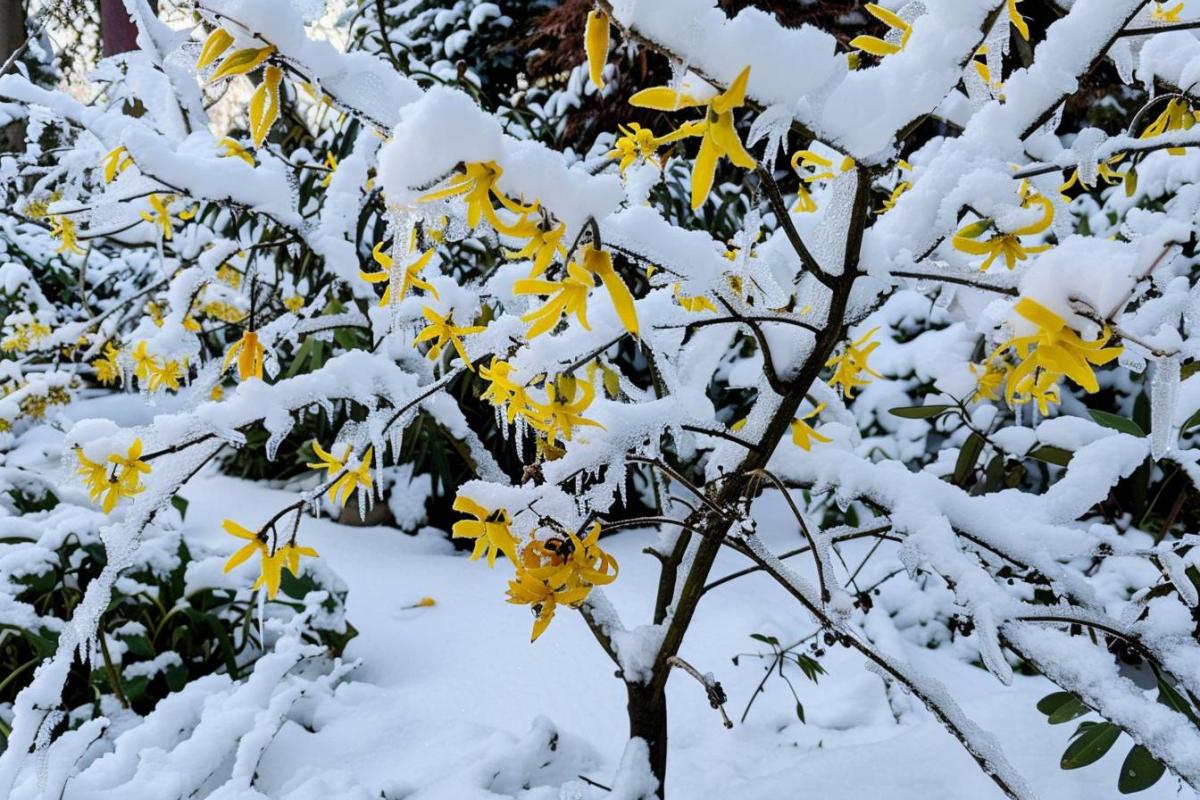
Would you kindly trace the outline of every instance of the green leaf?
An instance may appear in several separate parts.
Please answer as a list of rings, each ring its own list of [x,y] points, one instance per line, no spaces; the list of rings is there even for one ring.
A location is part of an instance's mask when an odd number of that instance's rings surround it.
[[[1066,467],[1070,462],[1073,456],[1073,452],[1065,449],[1050,445],[1042,445],[1028,453],[1029,457],[1054,465]]]
[[[1076,769],[1092,764],[1105,755],[1121,734],[1121,728],[1109,722],[1083,722],[1074,735],[1076,737],[1063,754],[1060,763],[1061,768],[1065,770]]]
[[[1062,704],[1050,714],[1048,716],[1047,723],[1054,725],[1064,723],[1085,715],[1091,712],[1091,709],[1076,696],[1071,695],[1067,701]]]
[[[1186,701],[1170,683],[1164,680],[1160,675],[1158,679],[1158,685],[1159,691],[1158,702],[1177,712],[1185,715],[1195,724],[1200,725],[1200,721],[1191,705]]]
[[[968,481],[973,475],[976,463],[985,443],[984,439],[978,432],[972,432],[961,449],[957,460],[952,478],[954,484],[965,488]]]
[[[1165,771],[1165,766],[1151,755],[1146,748],[1139,744],[1130,750],[1122,765],[1118,781],[1118,790],[1123,794],[1130,794],[1144,790],[1155,784],[1163,775]]]
[[[774,646],[779,646],[779,641],[776,637],[763,635],[758,633],[750,633],[750,638],[760,642]]]
[[[186,516],[189,504],[189,500],[177,495],[171,498],[171,504],[179,513],[182,521]]]
[[[131,636],[129,637],[120,637],[126,646],[129,655],[147,659],[154,658],[154,649],[149,640],[143,636]]]
[[[898,407],[889,409],[889,413],[895,416],[908,419],[925,419],[934,418],[950,411],[956,410],[954,406],[944,405],[929,405],[925,406]]]
[[[1180,432],[1185,432],[1198,425],[1200,425],[1200,410],[1198,410],[1190,416],[1181,427]]]
[[[1145,433],[1140,426],[1131,420],[1108,412],[1089,409],[1089,414],[1098,424],[1121,432],[1139,437],[1145,437]]]
[[[1059,691],[1050,694],[1040,699],[1036,705],[1036,709],[1048,717],[1065,704],[1073,700],[1077,699],[1073,693],[1065,691]]]
[[[801,703],[797,701],[796,706],[796,713],[798,718],[801,723],[806,723],[805,715],[803,707]]]

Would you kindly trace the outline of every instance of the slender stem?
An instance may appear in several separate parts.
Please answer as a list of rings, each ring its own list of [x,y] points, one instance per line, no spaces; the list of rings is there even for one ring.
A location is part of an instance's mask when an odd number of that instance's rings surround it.
[[[684,430],[695,433],[724,439],[740,445],[748,450],[752,450],[756,449],[756,445],[728,432],[715,429],[706,428],[689,424],[685,424],[680,427]]]
[[[107,636],[103,624],[103,618],[101,618],[97,637],[98,639],[106,674],[111,687],[122,708],[126,709],[130,708],[128,700],[122,688],[120,678],[117,672],[107,645]]]
[[[834,278],[824,272],[800,236],[791,218],[790,212],[773,177],[768,166],[760,164],[755,171],[758,176],[777,219],[793,249],[800,259],[806,271],[810,272],[814,277],[827,287],[834,286]]]
[[[734,324],[756,322],[785,324],[799,327],[817,334],[821,330],[814,325],[782,316],[772,315],[739,315],[698,320],[682,324],[656,325],[654,329],[671,329],[684,328],[691,329],[720,324]]]
[[[832,599],[824,569],[825,565],[815,538],[811,532],[804,518],[791,495],[790,491],[775,474],[762,467],[758,472],[769,480],[783,496],[799,525],[801,531],[814,555],[813,559],[820,589],[822,602],[827,603]]]
[[[891,525],[886,525],[875,528],[847,533],[830,539],[831,544],[863,538],[872,537],[877,537],[881,543],[885,540],[897,542],[903,541],[900,537],[890,533]],[[758,565],[736,571],[715,580],[705,585],[703,592],[705,593],[724,584],[750,574],[762,571]],[[806,545],[782,553],[777,557],[782,560],[806,553],[812,549],[810,545]],[[856,569],[854,577],[859,573]]]
[[[894,277],[901,277],[962,285],[982,290],[1014,297],[1019,296],[1019,290],[1015,287],[1004,287],[978,282],[966,277],[944,274],[894,270],[888,273]]]
[[[719,518],[723,520],[729,519],[727,513],[723,508],[716,504],[701,490],[681,475],[675,470],[658,459],[632,454],[625,457],[630,461],[646,464],[655,467],[685,487],[693,494]]]

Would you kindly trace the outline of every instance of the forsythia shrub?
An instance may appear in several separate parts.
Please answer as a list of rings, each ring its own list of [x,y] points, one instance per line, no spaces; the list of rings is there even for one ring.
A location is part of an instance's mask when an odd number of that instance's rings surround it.
[[[1052,24],[1030,25],[1019,0],[951,0],[865,5],[871,22],[846,44],[812,25],[789,29],[758,9],[728,17],[712,0],[598,0],[582,19],[580,63],[564,87],[506,85],[507,67],[466,55],[508,18],[495,3],[356,5],[348,50],[317,35],[312,15],[287,0],[192,0],[180,25],[166,25],[143,0],[126,0],[141,47],[107,63],[89,92],[141,103],[88,102],[15,73],[0,78],[2,108],[28,125],[25,152],[0,157],[0,182],[11,206],[0,227],[4,366],[0,418],[9,442],[99,389],[137,391],[161,409],[142,426],[90,418],[68,426],[61,487],[103,524],[83,546],[97,566],[57,636],[37,646],[43,666],[14,698],[0,781],[3,796],[34,751],[84,699],[69,691],[69,665],[108,642],[99,611],[122,596],[120,578],[141,573],[132,553],[158,536],[179,489],[208,462],[238,450],[243,473],[292,479],[302,496],[278,509],[231,509],[225,570],[261,590],[260,601],[304,601],[282,642],[311,638],[337,652],[345,631],[309,617],[332,596],[291,591],[321,557],[304,535],[310,514],[348,508],[365,520],[397,465],[438,473],[456,511],[449,534],[508,577],[506,601],[531,612],[531,642],[555,636],[554,620],[578,611],[628,690],[630,736],[659,797],[664,794],[669,736],[665,685],[677,669],[698,677],[718,709],[724,692],[678,655],[723,548],[744,556],[820,623],[826,645],[850,648],[929,708],[1007,797],[1032,797],[1020,774],[935,679],[883,650],[865,625],[880,593],[859,586],[836,545],[859,538],[898,544],[903,569],[885,580],[930,580],[941,589],[927,643],[958,641],[1002,684],[1017,671],[1041,673],[1063,689],[1038,705],[1053,724],[1093,713],[1063,756],[1064,768],[1091,764],[1124,735],[1129,748],[1118,788],[1143,790],[1167,771],[1200,789],[1199,554],[1193,548],[1200,398],[1195,372],[1197,99],[1191,92],[1200,41],[1177,25],[1180,7],[1134,0],[1075,0]],[[544,103],[628,88],[608,62],[632,51],[671,62],[670,84],[637,87],[624,98],[648,120],[604,132],[585,153],[554,148],[560,120]],[[604,535],[628,526],[644,529],[662,572],[648,622],[627,626],[604,593],[622,578]],[[1119,131],[1090,127],[1062,109],[1107,56],[1127,83]],[[783,498],[803,548],[776,554],[759,538],[753,508],[765,492]],[[185,598],[231,630],[251,617],[244,593]],[[757,634],[773,669],[795,664],[814,682],[823,670],[815,658]],[[220,651],[233,679],[246,664],[220,645],[188,641],[207,671]],[[144,637],[129,625],[111,633],[135,653]],[[163,581],[188,558],[179,550],[153,573]],[[166,689],[182,689],[184,678],[162,661]],[[783,561],[811,558],[815,583]],[[1132,562],[1155,577],[1147,586],[1128,579]]]

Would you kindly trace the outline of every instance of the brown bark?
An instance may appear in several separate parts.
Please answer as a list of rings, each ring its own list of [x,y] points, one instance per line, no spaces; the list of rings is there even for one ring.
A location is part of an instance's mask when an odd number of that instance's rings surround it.
[[[137,28],[131,19],[122,0],[100,0],[100,17],[102,44],[102,56],[107,57],[136,49]],[[151,0],[150,5],[152,10],[157,11],[157,0]]]
[[[0,66],[24,45],[27,34],[25,22],[26,20],[23,0],[0,0]],[[24,123],[17,122],[0,129],[0,151],[16,151],[24,141]]]

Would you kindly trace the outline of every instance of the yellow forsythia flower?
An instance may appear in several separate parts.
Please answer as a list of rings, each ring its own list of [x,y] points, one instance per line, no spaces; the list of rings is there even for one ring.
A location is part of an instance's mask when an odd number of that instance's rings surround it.
[[[419,277],[421,271],[428,265],[435,251],[431,249],[421,255],[405,268],[396,302],[402,301],[413,287],[420,288],[430,293],[435,299],[439,298],[436,288],[426,281]],[[383,251],[383,242],[379,242],[372,250],[373,259],[382,267],[381,271],[373,273],[359,271],[360,278],[370,283],[386,282],[389,284],[379,302],[379,306],[387,306],[391,301],[391,289],[393,261],[392,257]]]
[[[522,216],[536,211],[537,205],[527,206],[511,200],[495,186],[503,172],[502,168],[494,162],[466,163],[463,174],[452,178],[445,187],[422,196],[420,202],[429,202],[463,195],[467,208],[467,224],[473,230],[483,218],[499,233],[512,236],[517,235],[517,228],[501,221],[492,202],[492,198],[498,200],[502,206],[511,212]]]
[[[618,565],[615,559],[599,547],[598,542],[601,526],[599,522],[593,524],[586,537],[581,540],[575,533],[568,531],[562,536],[533,541],[522,551],[520,560],[516,562],[516,578],[509,582],[508,597],[510,603],[532,606],[535,616],[530,641],[534,641],[547,629],[559,604],[577,608],[585,600],[595,586],[611,584],[618,577]]]
[[[454,510],[471,516],[476,519],[457,521],[452,527],[452,537],[476,540],[470,560],[477,560],[486,555],[489,567],[494,567],[497,554],[502,553],[515,563],[516,559],[516,541],[510,529],[511,521],[507,511],[502,508],[490,510],[468,497],[458,494],[453,505]]]
[[[277,595],[281,582],[282,570],[285,566],[293,575],[300,577],[300,557],[319,557],[314,548],[298,546],[294,538],[272,552],[269,546],[265,533],[251,531],[230,519],[223,521],[223,529],[229,534],[249,542],[231,556],[225,563],[223,570],[226,574],[256,554],[260,555],[260,574],[251,589],[266,587],[268,598],[273,600]]]
[[[265,350],[255,331],[246,330],[241,339],[230,347],[225,356],[222,368],[222,372],[228,369],[236,357],[239,381],[245,381],[251,378],[263,379],[263,358]]]
[[[640,330],[633,297],[624,281],[615,270],[611,254],[588,244],[580,248],[578,259],[567,265],[567,276],[558,282],[540,278],[529,278],[516,281],[513,287],[514,295],[530,294],[548,296],[546,303],[540,308],[523,315],[522,320],[533,323],[525,336],[531,339],[554,328],[562,315],[575,315],[586,330],[591,330],[587,318],[587,298],[595,283],[594,276],[599,277],[609,294],[618,317],[627,330],[636,336]]]
[[[143,220],[158,227],[164,240],[171,240],[173,235],[173,226],[169,206],[176,198],[171,195],[162,195],[158,193],[154,193],[149,196],[148,200],[151,206],[151,211],[141,211],[140,215]],[[183,211],[178,214],[180,219],[187,220],[195,216],[195,211]]]
[[[230,137],[225,137],[218,142],[218,146],[222,149],[221,157],[235,157],[241,159],[251,166],[255,166],[254,156],[241,143]]]
[[[319,185],[325,188],[329,187],[338,167],[338,161],[331,151],[327,151],[323,164],[327,167],[328,171],[322,179]]]
[[[547,381],[545,388],[548,400],[547,404],[535,403],[540,419],[530,419],[529,424],[546,435],[547,440],[553,442],[558,440],[571,441],[575,427],[587,426],[605,428],[599,423],[582,416],[595,397],[595,389],[593,383],[589,380],[578,379],[571,375],[559,375],[552,381]]]
[[[619,125],[618,128],[622,135],[615,140],[613,149],[606,154],[607,159],[619,160],[619,171],[623,175],[640,157],[662,168],[664,163],[657,156],[657,150],[665,144],[676,141],[690,135],[690,130],[685,126],[663,137],[656,137],[651,130],[643,127],[637,123],[631,123],[627,126]]]
[[[105,345],[104,355],[92,362],[92,366],[96,371],[96,377],[102,384],[109,385],[116,383],[121,374],[118,362],[119,350],[110,342]]]
[[[835,371],[833,377],[828,381],[829,385],[839,389],[846,398],[852,398],[854,390],[871,382],[862,378],[863,373],[879,378],[885,377],[871,369],[868,360],[870,354],[879,346],[879,342],[868,342],[878,330],[877,326],[863,336],[846,346],[845,350],[841,355],[832,357],[826,362],[825,367],[834,367]]]
[[[1185,2],[1180,2],[1169,9],[1164,8],[1163,2],[1155,2],[1155,8],[1151,15],[1151,19],[1155,21],[1167,23],[1174,23],[1179,21],[1179,17],[1185,6]]]
[[[1099,387],[1091,365],[1103,365],[1118,357],[1124,347],[1105,347],[1112,334],[1106,327],[1097,341],[1084,341],[1060,316],[1031,298],[1022,298],[1014,308],[1015,312],[1037,326],[1038,330],[1032,335],[1013,338],[1003,343],[992,357],[1010,348],[1021,361],[1008,375],[1006,386],[1008,400],[1029,395],[1036,389],[1043,392],[1063,374],[1090,394],[1098,391]],[[1028,402],[1026,398],[1016,402]]]
[[[1166,108],[1138,137],[1142,139],[1152,138],[1174,130],[1184,131],[1192,128],[1200,117],[1200,113],[1194,111],[1189,101],[1185,98],[1177,97],[1168,101]],[[1179,147],[1174,147],[1167,150],[1169,154],[1178,156],[1185,154],[1187,148]]]
[[[972,374],[976,376],[977,387],[971,398],[971,402],[978,402],[986,400],[995,401],[999,399],[1002,386],[1008,372],[1007,366],[1001,362],[990,359],[981,364],[969,364]]]
[[[511,378],[512,365],[493,356],[489,364],[480,367],[479,375],[488,385],[480,396],[498,409],[503,409],[509,424],[513,424],[519,415],[536,427],[545,424],[544,415],[529,397],[526,387]]]
[[[86,457],[80,447],[75,450],[79,464],[77,473],[84,477],[92,501],[96,502],[103,496],[101,506],[105,514],[110,513],[122,498],[132,497],[143,492],[146,488],[141,479],[141,475],[151,473],[151,466],[141,458],[143,447],[141,439],[137,437],[129,447],[125,455],[110,454],[104,463],[95,462]]]
[[[529,340],[553,329],[563,315],[576,317],[585,330],[591,330],[587,317],[587,303],[588,295],[594,285],[594,279],[578,262],[573,261],[566,266],[567,275],[557,282],[542,278],[527,278],[516,281],[513,286],[513,293],[518,296],[527,294],[548,296],[544,306],[522,315],[522,321],[533,323],[525,335]]]
[[[691,204],[693,209],[698,209],[704,202],[712,188],[717,162],[722,158],[727,158],[736,165],[745,169],[754,169],[758,162],[744,149],[733,123],[733,110],[744,105],[750,69],[747,65],[726,90],[707,100],[700,100],[666,86],[648,88],[633,95],[629,102],[635,106],[663,111],[674,111],[682,108],[707,106],[704,120],[687,122],[671,135],[680,138],[687,136],[701,136],[702,141],[692,172]]]
[[[60,244],[55,252],[60,254],[68,252],[78,255],[83,255],[84,251],[78,246],[78,235],[76,223],[71,218],[61,215],[55,215],[50,218],[51,228],[50,232],[52,237],[59,240]]]
[[[1019,237],[1038,234],[1047,230],[1053,221],[1054,211],[1052,201],[1041,195],[1034,195],[1026,200],[1025,205],[1036,204],[1042,208],[1043,214],[1039,220],[1031,224],[1006,233],[998,233],[983,241],[976,241],[991,225],[988,220],[972,223],[960,229],[952,239],[953,247],[967,254],[987,256],[981,266],[981,271],[986,271],[998,257],[1003,256],[1007,268],[1012,270],[1018,262],[1026,260],[1028,255],[1046,251],[1051,245],[1024,246]]]
[[[694,313],[711,312],[716,312],[717,308],[705,295],[685,296],[681,293],[681,286],[677,282],[674,286],[674,296],[679,305],[687,311]]]
[[[1029,41],[1030,37],[1030,30],[1028,24],[1017,8],[1017,4],[1022,0],[1007,0],[1007,9],[1009,18],[1012,25],[1017,31],[1023,40]]]
[[[359,488],[370,490],[374,482],[370,472],[370,466],[374,447],[368,447],[361,460],[355,465],[350,466],[353,447],[348,443],[340,459],[325,451],[318,442],[314,440],[312,446],[314,452],[321,461],[306,463],[309,468],[326,470],[328,479],[333,481],[328,491],[328,500],[344,506],[352,493]]]
[[[829,443],[833,440],[816,431],[807,421],[819,415],[825,406],[820,404],[807,414],[792,421],[791,426],[792,440],[797,446],[806,451],[810,451],[813,441],[824,443]]]
[[[105,183],[111,183],[114,178],[133,165],[133,160],[124,146],[119,146],[108,153],[102,161],[103,173]]]
[[[565,256],[567,252],[562,242],[566,229],[565,222],[554,225],[546,218],[531,219],[525,217],[514,226],[513,237],[528,240],[525,246],[517,251],[506,250],[506,257],[513,260],[529,258],[534,261],[529,277],[536,277],[544,273],[557,255]]]
[[[453,324],[452,315],[442,316],[426,305],[423,309],[423,314],[429,324],[419,332],[413,343],[413,345],[432,340],[433,344],[426,356],[431,360],[437,360],[446,344],[450,344],[461,358],[467,368],[473,370],[473,367],[460,337],[484,331],[484,326],[457,326]]]

